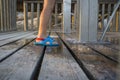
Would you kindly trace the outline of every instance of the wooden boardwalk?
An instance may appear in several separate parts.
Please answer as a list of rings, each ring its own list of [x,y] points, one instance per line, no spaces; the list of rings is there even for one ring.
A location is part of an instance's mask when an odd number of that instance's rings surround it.
[[[55,36],[55,39],[59,42],[60,46],[58,47],[52,47],[54,48],[49,47],[35,46],[33,43],[36,36],[36,32],[16,32],[12,33],[0,34],[0,80],[118,80],[117,77],[117,71],[119,71],[118,62],[119,62],[118,58],[120,50],[119,48],[119,44],[113,44],[107,45],[101,44],[103,45],[97,44],[88,44],[86,45],[72,42],[69,40],[77,37],[72,36],[76,34],[72,34],[68,35],[58,33],[58,36],[56,33],[52,33],[51,36]],[[119,37],[118,42],[120,41]],[[100,54],[105,54],[103,55]]]

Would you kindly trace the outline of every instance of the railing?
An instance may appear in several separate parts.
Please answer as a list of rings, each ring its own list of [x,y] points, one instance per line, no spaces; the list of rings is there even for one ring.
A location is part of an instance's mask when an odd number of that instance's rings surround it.
[[[16,0],[0,0],[0,32],[10,31],[15,30],[17,29],[16,24]]]
[[[99,18],[98,23],[99,21],[98,26],[98,30],[100,31],[104,31],[105,27],[106,27],[112,13],[116,5],[116,1],[114,2],[115,1],[111,1],[109,2],[100,2],[99,5]],[[117,13],[116,11],[115,15],[110,24],[110,26],[108,30],[109,31],[114,32],[116,32],[120,31],[120,6],[117,10]]]
[[[25,31],[28,30],[38,29],[39,25],[40,15],[43,5],[43,1],[24,1],[24,29]],[[59,30],[57,29],[62,30],[62,26],[61,28],[63,22],[62,21],[63,11],[62,7],[63,9],[63,5],[62,1],[58,0],[55,5],[55,7],[53,11],[53,13],[49,22],[49,23],[48,27],[50,31],[52,29],[57,30]],[[75,10],[74,7],[75,9],[75,5],[76,1],[72,1],[72,2],[71,6],[72,5],[71,9],[72,7],[71,13],[72,17],[70,18],[73,18]],[[31,14],[31,18],[28,18],[28,12],[32,13]],[[37,26],[34,22],[34,18],[36,18],[37,22]],[[72,22],[71,25],[72,25],[72,30],[74,25],[72,24],[73,23],[74,23],[76,22],[72,20],[71,22]],[[34,16],[34,13],[38,13],[36,15],[38,16]],[[29,25],[30,20],[31,22]]]
[[[24,28],[25,32],[27,30],[38,29],[39,25],[39,19],[43,4],[43,1],[24,1]],[[98,17],[98,31],[102,32],[102,30],[103,32],[105,28],[112,13],[114,9],[115,5],[117,1],[118,0],[108,0],[110,1],[106,0],[99,0],[99,10],[98,14],[99,12]],[[63,9],[63,5],[62,1],[60,1],[58,0],[55,5],[55,10],[54,8],[53,15],[52,15],[48,26],[49,28],[50,31],[51,29],[51,28],[55,30],[61,29],[60,30],[64,29],[63,28],[62,26],[63,22],[63,18],[62,20],[63,16],[62,17]],[[77,16],[78,18],[78,14],[76,8],[77,10],[77,2],[74,0],[71,5],[72,6],[71,11],[71,26],[72,30],[76,31],[77,28],[78,30],[78,25],[76,24],[78,24],[77,20],[78,22]],[[117,11],[115,16],[110,25],[110,27],[108,31],[118,31],[116,32],[120,31],[120,7]],[[37,20],[37,25],[34,24],[34,20],[35,16]],[[31,18],[28,18],[28,12],[31,12]],[[37,13],[36,17],[35,15],[34,17],[34,13]],[[29,22],[31,21],[31,22],[29,25],[28,22]],[[36,11],[35,9],[36,7]]]

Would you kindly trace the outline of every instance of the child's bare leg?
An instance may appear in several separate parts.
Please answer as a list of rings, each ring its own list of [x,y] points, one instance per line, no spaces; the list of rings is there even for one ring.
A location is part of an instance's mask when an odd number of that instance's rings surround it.
[[[45,38],[46,37],[46,33],[47,29],[46,31],[49,21],[49,19],[52,13],[53,8],[55,3],[55,0],[44,0],[44,5],[40,18],[40,24],[38,33],[37,37],[40,38]]]

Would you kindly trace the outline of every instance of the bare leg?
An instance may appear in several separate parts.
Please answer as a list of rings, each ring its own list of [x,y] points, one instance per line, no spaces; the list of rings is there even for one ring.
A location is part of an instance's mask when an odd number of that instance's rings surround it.
[[[46,37],[46,33],[47,29],[46,31],[49,21],[50,17],[52,13],[53,8],[55,3],[55,0],[44,0],[44,5],[40,18],[40,24],[38,33],[37,37],[40,38],[45,38]]]

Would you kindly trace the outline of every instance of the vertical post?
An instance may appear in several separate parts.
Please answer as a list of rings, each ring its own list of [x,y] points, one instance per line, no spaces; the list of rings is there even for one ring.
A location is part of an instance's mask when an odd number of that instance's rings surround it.
[[[0,1],[0,33],[1,31],[1,0]]]
[[[14,2],[15,8],[14,6],[15,18],[14,17],[15,24],[14,22],[15,29],[17,29],[16,24],[16,9],[17,5],[16,7],[17,1],[18,0],[15,0]]]
[[[104,25],[104,21],[105,9],[105,4],[102,4],[102,31],[104,31],[105,26]]]
[[[79,15],[80,9],[80,0],[77,0],[77,10],[76,14],[77,12],[76,16],[77,14],[76,19],[76,31],[79,32],[79,27],[80,23],[79,25],[80,19],[80,13]],[[79,39],[79,34],[78,37]]]
[[[40,19],[40,3],[37,3],[37,29],[39,27]]]
[[[107,23],[110,18],[111,10],[111,4],[108,4],[108,18]]]
[[[79,8],[80,8],[79,12],[80,10],[79,14],[80,12],[79,17],[79,21],[80,19],[79,26],[79,40],[81,43],[88,42],[96,42],[97,40],[97,30],[98,16],[98,0],[80,0],[80,3]]]
[[[120,7],[118,8],[119,10],[118,9],[119,15],[118,14],[119,18],[118,16],[119,20],[118,22],[119,28],[118,28],[120,32]]]
[[[57,19],[58,11],[57,13],[58,9],[58,4],[56,2],[55,7],[55,26],[58,22],[58,17]]]
[[[27,17],[28,11],[28,5],[25,1],[24,4],[24,31],[27,31],[28,29],[28,15]]]
[[[7,17],[7,25],[6,23],[7,27],[7,30],[9,30],[9,0],[6,0],[7,6],[6,4],[7,9],[6,7],[7,15],[6,14]]]
[[[13,0],[13,15],[14,13],[13,22],[13,30],[16,30],[16,24],[15,26],[16,23],[16,19],[15,21],[16,15],[15,6],[16,8],[15,4],[16,6],[15,0]]]
[[[66,33],[71,33],[71,0],[63,0],[63,32]]]
[[[4,20],[3,13],[4,15],[3,8],[3,0],[1,0],[1,5],[0,3],[1,7],[1,31],[4,31]]]
[[[116,32],[118,32],[119,26],[118,27],[119,17],[119,12],[117,10],[116,15]]]
[[[108,4],[108,13],[107,24],[109,20],[110,19],[111,11],[111,4]],[[111,26],[111,25],[110,24],[110,26]],[[109,29],[110,29],[110,28],[109,27]]]
[[[6,31],[6,0],[3,0],[3,6],[4,4],[3,8],[4,14],[3,13],[4,20],[4,24],[3,28],[4,26],[4,31]]]
[[[34,3],[31,3],[31,28],[29,29],[33,29],[33,24],[34,26],[33,22],[34,24],[33,20],[34,16]]]
[[[77,18],[77,3],[75,3],[74,6],[74,30],[76,31]]]
[[[98,19],[98,0],[89,0],[89,21],[88,34],[88,38],[89,42],[96,42],[97,40],[97,33]]]
[[[116,11],[112,21],[112,25],[111,29],[113,30],[110,30],[114,32],[116,28]],[[112,11],[115,9],[116,5],[114,3],[114,7]]]
[[[9,30],[12,30],[14,28],[13,23],[13,14],[14,16],[13,9],[13,2],[12,1],[14,0],[11,0],[11,16],[10,14],[11,18],[11,29]]]
[[[9,30],[11,30],[12,26],[12,22],[11,17],[12,19],[12,13],[11,8],[12,10],[11,5],[12,1],[10,0],[9,1],[9,20],[10,24],[8,25],[10,25]]]
[[[88,19],[89,15],[89,0],[80,0],[80,2],[79,9],[80,9],[78,13],[79,13],[79,21],[80,19],[79,26],[79,41],[82,42],[87,42],[88,40],[88,21],[89,17]]]

